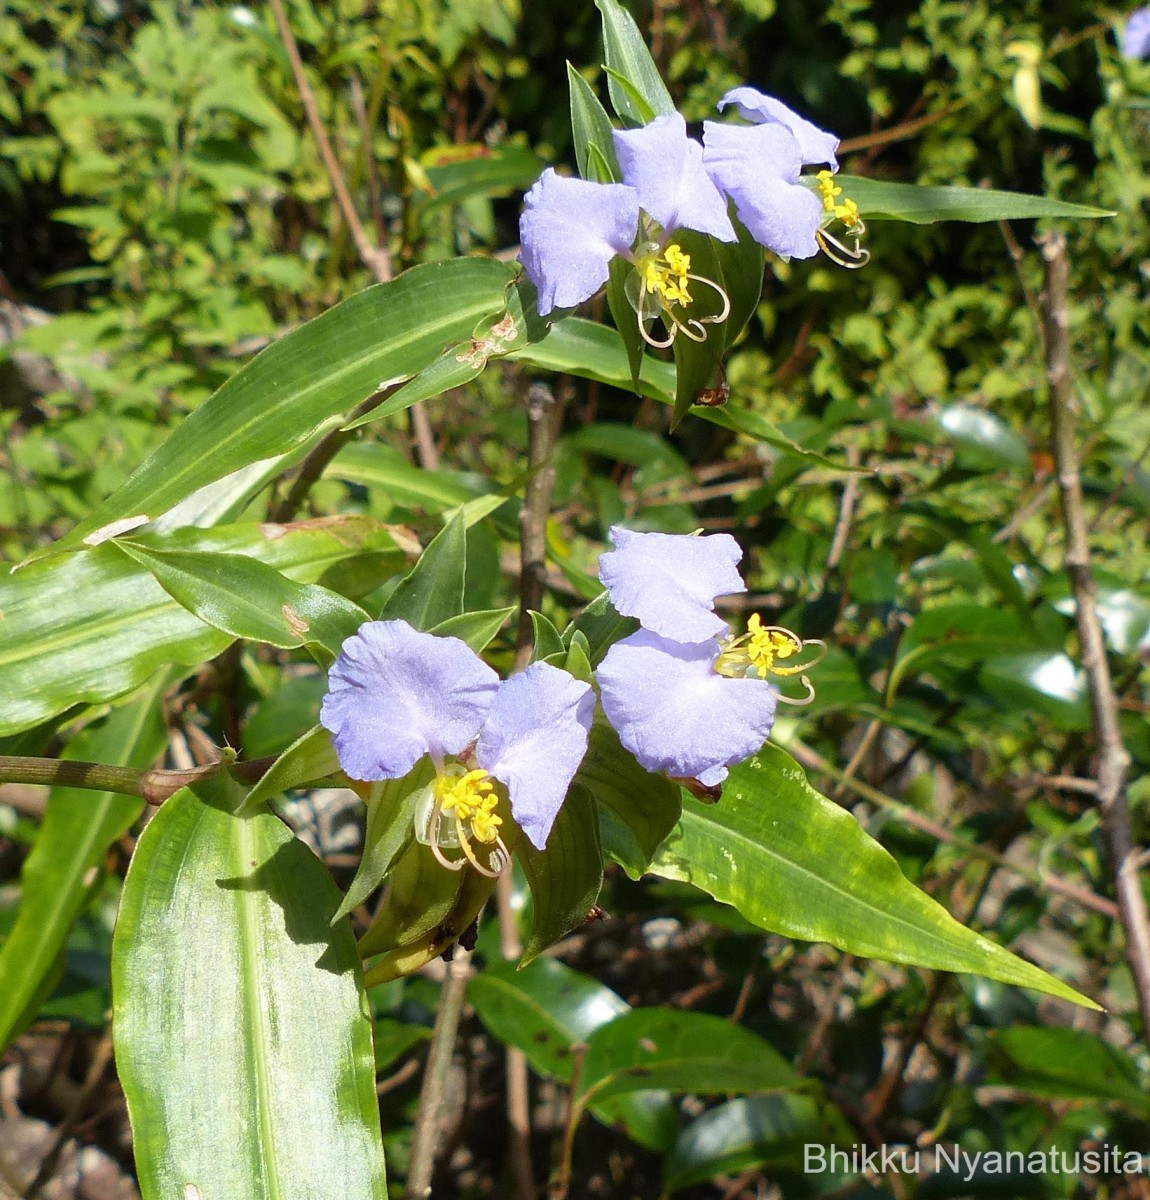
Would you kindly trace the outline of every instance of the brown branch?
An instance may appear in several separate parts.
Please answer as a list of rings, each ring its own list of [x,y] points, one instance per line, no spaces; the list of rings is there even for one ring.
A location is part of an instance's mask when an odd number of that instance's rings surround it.
[[[410,1163],[406,1189],[406,1200],[425,1200],[432,1195],[431,1185],[441,1128],[447,1076],[454,1053],[468,979],[471,973],[470,952],[457,944],[447,965],[446,977],[442,986],[436,1021],[430,1046],[412,1142]]]
[[[61,760],[20,756],[0,756],[0,782],[49,785],[135,796],[156,807],[182,788],[218,776],[224,767],[234,776],[244,782],[256,783],[277,759],[273,756],[244,762],[218,760],[201,766],[178,770],[160,769],[141,769],[74,760]]]
[[[372,243],[356,210],[348,187],[322,120],[314,93],[308,81],[300,53],[281,0],[269,0],[287,54],[306,117],[342,216],[350,232],[361,262],[371,273],[378,284],[392,279],[392,263],[390,253],[385,243],[377,246]],[[426,412],[417,404],[409,411],[412,432],[417,445],[420,464],[427,469],[436,469],[439,464],[439,454]]]
[[[554,488],[555,472],[552,456],[563,418],[564,406],[547,384],[535,383],[529,387],[527,395],[528,443],[528,468],[530,472],[520,517],[521,567],[520,576],[520,610],[517,634],[517,666],[522,667],[530,660],[533,634],[530,612],[539,610],[544,596],[546,577],[546,530]]]
[[[1069,267],[1064,236],[1053,232],[1041,242],[1046,271],[1044,306],[1045,340],[1052,419],[1053,443],[1066,536],[1065,564],[1075,599],[1076,618],[1083,666],[1088,681],[1094,737],[1098,748],[1096,772],[1098,804],[1115,877],[1115,888],[1126,941],[1126,953],[1139,998],[1145,1036],[1150,1036],[1150,920],[1139,877],[1126,793],[1130,756],[1121,737],[1119,706],[1112,683],[1096,601],[1096,588],[1091,568],[1088,531],[1076,443],[1079,402],[1072,376],[1069,324]]]

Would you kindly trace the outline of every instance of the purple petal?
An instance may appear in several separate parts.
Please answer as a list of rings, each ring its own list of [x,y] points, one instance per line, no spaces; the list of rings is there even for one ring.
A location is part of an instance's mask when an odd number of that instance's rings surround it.
[[[611,258],[629,251],[638,231],[639,205],[636,189],[623,184],[603,184],[560,176],[549,167],[525,196],[525,208],[520,220],[521,258],[527,275],[538,291],[538,311],[544,316],[556,307],[572,307],[593,296],[608,279]]]
[[[717,674],[713,668],[721,650],[717,642],[683,645],[642,630],[612,646],[597,671],[604,711],[626,747],[645,769],[714,784],[726,777],[726,768],[758,751],[772,729],[777,699],[773,687],[763,679],[729,678]]]
[[[1121,41],[1122,54],[1131,59],[1143,59],[1150,55],[1150,7],[1142,7],[1131,13],[1125,25]]]
[[[667,234],[681,227],[708,234],[721,241],[734,242],[737,236],[728,216],[726,200],[707,174],[703,166],[701,145],[687,137],[685,120],[679,113],[660,116],[641,129],[614,132],[615,147],[625,182],[637,190],[639,206],[662,225]]]
[[[462,640],[415,631],[406,621],[364,623],[357,634],[346,640],[329,674],[329,690],[321,706],[320,723],[331,732],[341,767],[354,779],[370,781],[403,777],[427,752],[437,759],[463,751],[476,736],[496,696],[498,677]]]
[[[475,755],[480,766],[508,786],[512,814],[535,848],[542,850],[573,778],[586,751],[595,703],[593,689],[566,672],[544,663],[536,663],[501,685],[479,739]]]
[[[801,166],[798,144],[782,125],[768,123],[747,128],[705,121],[704,128],[704,163],[713,180],[735,203],[740,218],[757,242],[778,254],[796,258],[813,257],[819,250],[816,235],[822,220],[823,204],[812,190],[797,182]]]
[[[743,553],[734,538],[726,534],[695,536],[632,532],[617,526],[610,530],[615,549],[600,556],[600,578],[609,592],[612,604],[621,614],[637,618],[643,627],[681,642],[703,642],[727,631],[726,622],[713,611],[716,596],[746,592],[746,587],[736,567]]]
[[[796,113],[780,101],[747,86],[732,89],[718,103],[717,107],[722,110],[734,103],[743,119],[759,124],[778,124],[786,128],[799,143],[802,164],[828,163],[835,170],[838,166],[836,155],[839,139],[834,135],[821,129]]]

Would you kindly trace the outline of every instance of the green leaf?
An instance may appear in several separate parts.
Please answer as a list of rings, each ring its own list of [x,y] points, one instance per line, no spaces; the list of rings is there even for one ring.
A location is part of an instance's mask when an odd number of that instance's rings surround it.
[[[512,351],[507,357],[549,371],[572,374],[626,389],[634,386],[639,393],[669,405],[675,404],[676,381],[674,365],[642,355],[638,381],[633,385],[627,349],[618,331],[581,318],[567,317],[553,323],[546,337]],[[805,461],[842,470],[845,464],[805,448],[781,432],[760,414],[729,403],[719,407],[694,407],[691,414],[713,424],[763,441]],[[631,325],[635,316],[629,307]]]
[[[669,1192],[707,1181],[720,1174],[736,1176],[753,1169],[766,1167],[774,1180],[783,1171],[804,1175],[806,1145],[850,1147],[857,1139],[837,1110],[811,1096],[792,1094],[739,1097],[703,1113],[680,1133],[664,1167],[664,1188]],[[828,1174],[820,1174],[819,1193],[827,1192]]]
[[[430,632],[438,636],[459,638],[477,653],[482,653],[497,635],[510,616],[516,612],[515,605],[503,608],[471,612],[450,618],[433,627]]]
[[[600,806],[599,817],[603,848],[612,859],[621,865],[632,879],[638,879],[649,870],[658,849],[680,819],[682,808],[679,788],[662,775],[655,775],[645,771],[624,747],[602,711],[597,710],[589,738],[588,750],[575,777],[575,782],[584,785]]]
[[[990,189],[949,186],[928,186],[900,183],[839,174],[835,182],[843,188],[844,196],[854,200],[865,218],[894,219],[920,224],[948,221],[979,222],[1033,218],[1091,219],[1114,216],[1112,211],[1031,195]]]
[[[35,1014],[30,1009],[62,952],[73,925],[102,877],[100,871],[109,847],[131,827],[145,808],[142,800],[114,793],[57,787],[50,792],[44,819],[33,848],[21,869],[21,898],[15,923],[0,950],[0,1049],[5,1048]],[[165,674],[152,684],[143,695],[81,732],[67,747],[62,758],[136,767],[150,767],[166,747],[167,735],[161,700],[170,680]]]
[[[576,632],[581,632],[586,638],[590,647],[589,656],[592,666],[597,666],[613,643],[637,631],[640,624],[633,618],[621,616],[611,603],[605,590],[589,603],[572,621],[564,632],[563,639],[566,644],[570,644]]]
[[[663,81],[634,20],[617,0],[595,0],[602,17],[605,61],[608,68],[608,82],[611,101],[618,115],[633,124],[644,124],[654,116],[675,112],[674,103]],[[632,87],[624,87],[620,80],[626,80]],[[641,97],[642,105],[634,96]]]
[[[583,179],[603,183],[620,182],[622,175],[618,164],[613,138],[614,126],[588,81],[568,62],[567,66],[573,139],[579,173]],[[605,164],[607,169],[603,170],[599,164]],[[599,153],[593,156],[592,148]]]
[[[728,1093],[803,1089],[809,1086],[784,1057],[754,1033],[717,1016],[659,1008],[636,1008],[598,1029],[590,1038],[580,1078],[580,1104],[630,1092],[656,1088],[683,1093]]]
[[[447,620],[463,614],[466,561],[466,523],[461,512],[454,515],[428,546],[412,570],[390,595],[380,615],[380,620],[404,619],[418,630],[426,631]]]
[[[242,813],[251,810],[280,794],[308,783],[317,782],[340,771],[339,761],[332,743],[331,732],[317,724],[302,735],[285,750],[248,794],[241,807]]]
[[[308,644],[321,646],[333,659],[346,639],[371,618],[359,605],[318,584],[298,584],[266,564],[241,555],[199,551],[157,551],[127,539],[117,539],[110,543],[149,570],[168,594],[206,624],[236,637],[290,649]]]
[[[573,1046],[587,1041],[596,1029],[630,1009],[624,1000],[606,986],[551,958],[538,958],[519,969],[509,962],[491,963],[468,982],[468,997],[487,1029],[504,1044],[521,1049],[536,1072],[569,1084],[573,1075]]]
[[[1144,1089],[1138,1067],[1129,1053],[1086,1031],[1067,1028],[1016,1027],[996,1032],[993,1042],[1001,1065],[995,1080],[1013,1088],[1046,1096],[1122,1102],[1142,1114],[1150,1114],[1150,1097]]]
[[[675,338],[672,346],[676,367],[676,390],[671,425],[673,431],[695,403],[712,395],[720,382],[722,360],[729,341],[725,324],[703,324],[704,338],[699,342],[681,332]],[[692,282],[693,301],[690,307],[688,320],[699,320],[716,317],[725,308],[722,297],[725,293],[723,274],[714,242],[705,235],[682,229],[675,238],[691,259],[692,272],[714,281],[723,292]]]
[[[326,477],[342,479],[368,488],[392,505],[413,508],[436,514],[456,507],[486,493],[487,488],[479,484],[474,477],[463,477],[461,473],[445,470],[430,470],[413,465],[397,450],[383,442],[362,441],[349,444],[342,449],[326,472]]]
[[[140,839],[125,882],[113,947],[115,1055],[133,1126],[136,1163],[144,1200],[199,1194],[274,1200],[315,1197],[387,1200],[370,1025],[354,942],[347,922],[330,924],[340,896],[320,861],[270,813],[235,816],[240,789],[226,778],[180,791],[163,805]]]
[[[0,736],[28,728],[75,705],[111,700],[141,685],[161,666],[202,662],[222,651],[233,638],[201,622],[165,592],[150,572],[112,545],[102,545],[79,554],[58,557],[0,576],[0,610],[4,615],[4,642],[0,652]],[[252,556],[301,583],[313,582],[340,563],[369,551],[394,555],[397,564],[407,561],[379,521],[356,517],[304,522],[289,526],[245,524],[208,530],[186,529],[134,538],[135,543],[154,551],[214,551]]]
[[[538,958],[519,970],[512,963],[493,963],[474,976],[468,984],[468,997],[486,1028],[504,1044],[521,1049],[534,1072],[570,1084],[573,1074],[575,1047],[586,1042],[597,1028],[630,1010],[625,1001],[607,987],[553,959]],[[675,1116],[667,1095],[655,1092],[621,1096],[590,1108],[594,1115],[609,1126],[621,1121],[631,1138],[652,1149],[666,1149],[675,1133]]]
[[[67,535],[31,558],[77,547],[116,521],[144,517],[153,520],[196,490],[243,467],[305,444],[327,420],[352,410],[389,381],[410,377],[431,364],[447,345],[468,339],[479,320],[506,308],[506,294],[518,267],[485,259],[463,258],[415,267],[387,283],[367,289],[278,340],[235,375],[205,403],[176,427],[167,439],[114,494]]]
[[[412,842],[417,808],[424,792],[435,778],[435,768],[430,755],[424,755],[412,770],[401,779],[385,780],[373,785],[367,803],[367,823],[363,853],[355,876],[336,913],[337,920],[353,911],[379,886],[398,858]]]
[[[603,864],[595,803],[589,791],[576,780],[572,784],[551,830],[544,851],[537,850],[524,835],[519,839],[517,852],[532,894],[533,923],[520,963],[527,964],[573,929],[583,924],[598,898],[603,883]]]
[[[1094,1009],[1099,1006],[1064,983],[955,921],[942,907],[905,879],[891,855],[861,829],[855,818],[811,788],[801,767],[783,751],[769,743],[757,757],[733,769],[719,803],[707,806],[685,797],[682,821],[663,846],[651,870],[665,877],[690,883],[734,907],[751,922],[789,937],[830,943],[850,953],[941,970],[968,972],[1048,993]]]
[[[989,460],[995,466],[1015,467],[1029,471],[1031,464],[1030,453],[1026,442],[1003,421],[987,410],[971,405],[955,404],[945,408],[936,416],[939,427],[962,447],[966,447]]]
[[[533,631],[533,662],[547,659],[551,656],[565,656],[566,652],[562,637],[553,623],[543,614],[529,610]]]

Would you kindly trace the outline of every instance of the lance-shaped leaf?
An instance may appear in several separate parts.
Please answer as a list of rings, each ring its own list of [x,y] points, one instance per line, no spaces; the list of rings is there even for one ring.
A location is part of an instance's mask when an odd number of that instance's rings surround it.
[[[689,882],[734,907],[747,919],[774,932],[810,941],[825,941],[854,954],[937,969],[972,973],[1048,993],[1091,1008],[1098,1006],[1064,983],[961,924],[903,876],[895,860],[848,813],[810,787],[802,768],[788,754],[769,743],[758,756],[732,770],[719,804],[704,805],[685,796],[683,818],[662,847],[651,870],[663,877]]]
[[[353,939],[347,922],[331,923],[341,897],[320,861],[268,811],[236,816],[241,789],[225,777],[181,791],[165,803],[142,836],[125,882],[113,949],[115,1056],[131,1116],[141,1191],[145,1200],[193,1195],[243,1197],[247,1200],[300,1200],[321,1195],[332,1200],[387,1200],[375,1087],[371,1027]]]
[[[1113,216],[1113,211],[1038,196],[999,190],[950,186],[924,186],[840,174],[834,181],[843,188],[843,194],[856,202],[863,216],[874,219],[891,219],[923,224],[945,221],[978,222],[1034,218],[1091,219]]]
[[[127,830],[143,811],[143,800],[114,793],[57,787],[50,793],[42,827],[21,871],[22,894],[16,920],[0,952],[0,1048],[6,1047],[26,1019],[35,1016],[29,1007],[42,992],[72,928],[103,875],[99,870],[110,845]],[[149,687],[145,693],[73,739],[62,757],[125,766],[149,767],[165,747],[167,738],[160,699],[169,679],[165,676]]]
[[[345,640],[370,618],[358,605],[335,592],[316,584],[299,584],[255,558],[214,552],[158,551],[123,538],[111,543],[151,572],[167,593],[206,624],[234,636],[289,649],[314,643],[334,657]]]
[[[596,0],[602,19],[605,57],[608,75],[610,97],[618,115],[633,124],[645,124],[654,116],[675,112],[674,104],[634,19],[617,0]]]
[[[243,467],[303,445],[330,417],[351,411],[385,385],[413,376],[431,364],[448,345],[468,340],[480,319],[502,311],[517,267],[490,260],[467,258],[415,267],[387,283],[368,288],[275,342],[233,377],[179,426],[115,493],[65,537],[32,558],[76,547],[118,522],[156,518],[196,490]]]
[[[195,664],[218,654],[233,638],[205,624],[165,592],[150,571],[110,544],[86,552],[37,563],[0,578],[0,610],[4,615],[4,639],[0,654],[0,736],[28,728],[75,705],[113,700],[145,682],[158,668],[172,664]],[[371,519],[347,518],[285,526],[245,524],[208,530],[186,529],[134,539],[147,550],[241,554],[260,560],[300,583],[314,582],[341,563],[365,553],[390,555],[398,566],[407,562],[384,527]]]

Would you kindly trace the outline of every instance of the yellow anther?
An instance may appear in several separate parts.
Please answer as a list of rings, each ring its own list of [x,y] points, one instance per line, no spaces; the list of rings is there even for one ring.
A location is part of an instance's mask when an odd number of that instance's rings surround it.
[[[817,177],[818,187],[825,212],[835,212],[837,217],[835,198],[842,194],[842,187],[835,184],[833,173],[829,170],[823,170],[818,173]]]
[[[691,258],[674,242],[660,254],[640,259],[639,266],[647,291],[656,295],[664,302],[686,305],[692,302],[688,289],[688,275]]]
[[[858,227],[861,222],[860,211],[856,202],[848,198],[843,203],[834,205],[833,211],[836,218],[844,224],[849,231]]]
[[[747,648],[750,664],[763,679],[770,671],[782,676],[796,673],[796,668],[780,668],[775,665],[777,660],[791,658],[802,649],[802,642],[789,631],[776,628],[763,627],[758,614],[753,614],[748,623],[749,642]]]
[[[475,812],[489,812],[496,802],[491,795],[493,785],[487,772],[481,769],[474,769],[462,775],[443,774],[436,780],[435,790],[443,812],[450,814],[460,822],[472,821]]]
[[[656,241],[643,244],[632,259],[636,270],[627,280],[626,295],[637,313],[639,333],[649,345],[659,348],[669,347],[680,332],[695,342],[704,342],[707,335],[705,325],[723,323],[730,314],[730,301],[726,292],[713,281],[691,273],[691,258],[677,242],[661,247]],[[694,303],[690,288],[692,281],[713,290],[719,302],[719,312],[692,318],[681,311]],[[667,336],[661,340],[650,333],[649,326],[655,319],[661,319],[667,330]]]

